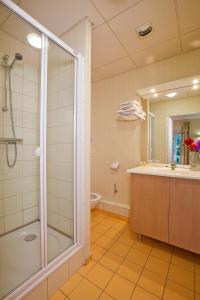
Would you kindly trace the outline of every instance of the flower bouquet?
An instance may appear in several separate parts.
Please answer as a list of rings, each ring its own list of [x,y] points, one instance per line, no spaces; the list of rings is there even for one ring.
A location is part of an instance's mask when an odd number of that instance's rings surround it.
[[[190,163],[191,167],[199,167],[200,165],[200,139],[194,141],[191,137],[189,137],[185,139],[184,144],[188,147],[189,147],[190,152],[192,153],[191,160],[192,162]]]

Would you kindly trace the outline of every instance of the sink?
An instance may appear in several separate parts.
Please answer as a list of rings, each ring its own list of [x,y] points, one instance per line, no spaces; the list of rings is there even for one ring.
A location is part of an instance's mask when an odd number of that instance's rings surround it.
[[[139,174],[153,175],[160,176],[173,177],[182,178],[195,179],[199,179],[200,181],[200,170],[197,170],[189,168],[189,166],[181,167],[177,166],[174,170],[172,170],[170,165],[145,165],[143,166],[142,166],[127,170],[128,173]]]

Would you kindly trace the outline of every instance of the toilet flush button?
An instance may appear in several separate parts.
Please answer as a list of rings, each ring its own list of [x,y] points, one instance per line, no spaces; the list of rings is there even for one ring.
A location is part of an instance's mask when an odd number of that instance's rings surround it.
[[[37,147],[35,150],[35,155],[39,157],[40,157],[40,147]]]

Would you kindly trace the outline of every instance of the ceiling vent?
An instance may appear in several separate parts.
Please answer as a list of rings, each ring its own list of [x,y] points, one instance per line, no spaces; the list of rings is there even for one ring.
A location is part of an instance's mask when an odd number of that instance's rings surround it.
[[[141,27],[136,28],[136,31],[140,38],[146,37],[147,36],[151,34],[153,29],[151,24],[144,24],[140,26]]]

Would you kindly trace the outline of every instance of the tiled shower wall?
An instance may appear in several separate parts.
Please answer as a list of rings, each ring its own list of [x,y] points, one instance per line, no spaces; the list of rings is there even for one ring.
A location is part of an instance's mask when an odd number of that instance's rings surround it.
[[[73,152],[73,131],[74,103],[73,97],[74,81],[74,67],[73,60],[63,50],[55,48],[50,49],[49,58],[48,85],[48,90],[47,137],[47,198],[48,220],[48,225],[72,237],[73,237],[73,206],[74,202],[73,187],[73,161],[74,157]],[[56,55],[59,59],[54,59]]]
[[[21,226],[37,219],[39,210],[38,208],[39,190],[39,160],[35,154],[35,150],[39,143],[39,103],[38,92],[39,88],[38,79],[39,70],[36,64],[30,64],[25,59],[21,62],[16,62],[11,72],[13,107],[16,136],[23,139],[23,143],[17,145],[17,151],[18,153],[17,162],[13,168],[8,168],[6,161],[6,146],[0,143],[0,234],[8,232]],[[0,137],[12,137],[10,114],[10,109],[6,112],[1,111],[4,101],[4,70],[0,66]],[[5,33],[0,32],[0,45],[2,39],[5,46],[5,39],[10,44],[17,45],[16,40],[8,36],[5,37]],[[9,157],[14,158],[14,145],[9,146]],[[15,49],[10,58],[9,63],[14,58]],[[10,53],[5,53],[0,50],[0,58],[4,55]]]

